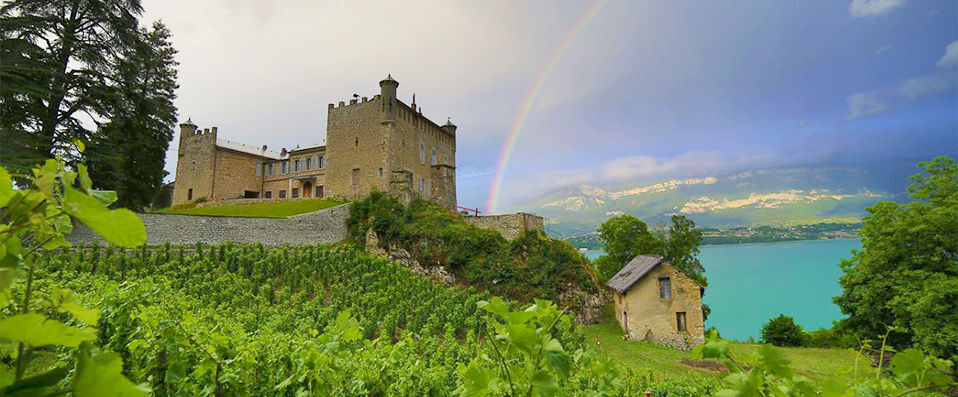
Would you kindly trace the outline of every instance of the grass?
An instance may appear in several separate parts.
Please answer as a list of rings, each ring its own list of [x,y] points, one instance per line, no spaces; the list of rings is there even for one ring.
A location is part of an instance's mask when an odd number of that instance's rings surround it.
[[[682,360],[708,361],[717,362],[703,359],[690,351],[684,351],[641,341],[628,341],[622,339],[623,332],[614,318],[607,315],[598,323],[583,327],[586,337],[586,342],[595,346],[599,352],[606,355],[621,364],[638,370],[651,372],[656,378],[686,378],[690,376],[708,376],[721,378],[723,373],[713,370],[689,366],[682,363]],[[781,347],[782,352],[792,361],[791,366],[796,372],[814,379],[822,379],[834,373],[854,373],[856,352],[850,350],[795,347]],[[730,342],[730,348],[734,355],[741,357],[755,352],[760,345],[740,342]],[[869,366],[863,361],[863,369]]]
[[[189,205],[172,207],[159,210],[154,212],[172,214],[236,217],[275,218],[284,218],[289,216],[311,212],[340,205],[344,202],[326,199],[301,199],[270,203],[235,205],[226,205],[198,207]]]

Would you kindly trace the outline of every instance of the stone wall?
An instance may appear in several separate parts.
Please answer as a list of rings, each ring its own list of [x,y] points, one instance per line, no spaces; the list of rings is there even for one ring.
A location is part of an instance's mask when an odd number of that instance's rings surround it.
[[[522,231],[537,230],[543,230],[543,218],[536,215],[525,213],[484,216],[467,216],[462,218],[468,223],[474,226],[499,231],[506,239],[511,240],[519,236]]]
[[[327,122],[327,170],[325,181],[328,196],[341,199],[357,199],[363,197],[374,189],[384,191],[388,186],[388,170],[384,169],[386,158],[387,132],[384,126],[380,124],[380,114],[381,100],[375,97],[371,100],[346,105],[341,101],[338,107],[329,104]],[[383,169],[382,175],[378,172]]]
[[[614,294],[615,317],[623,328],[629,340],[643,340],[682,349],[689,349],[704,342],[704,321],[701,308],[701,297],[700,286],[693,280],[666,262],[662,262],[626,291],[625,295]],[[671,298],[660,298],[659,279],[667,277],[670,279]],[[677,315],[680,311],[685,313],[686,331],[679,331],[677,327]]]
[[[146,213],[137,215],[143,220],[148,236],[147,245],[159,245],[169,242],[173,244],[192,244],[198,242],[213,244],[231,241],[239,243],[261,243],[268,246],[295,245],[326,243],[338,243],[347,237],[346,220],[349,214],[349,205],[341,205],[336,207],[280,219],[265,218],[218,217]],[[72,243],[91,243],[95,241],[105,244],[97,235],[83,225],[76,225],[74,232],[66,238]]]

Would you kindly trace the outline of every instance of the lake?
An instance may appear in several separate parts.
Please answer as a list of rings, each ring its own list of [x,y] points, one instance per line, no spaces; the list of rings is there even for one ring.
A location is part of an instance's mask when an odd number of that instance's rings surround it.
[[[831,326],[832,321],[842,318],[840,310],[831,300],[842,292],[838,280],[842,273],[838,265],[841,259],[850,257],[852,249],[860,248],[859,240],[825,240],[702,246],[699,258],[706,270],[709,286],[702,300],[712,308],[706,326],[716,326],[723,337],[743,341],[751,337],[760,339],[761,326],[771,318],[783,314],[791,316],[807,331]],[[592,260],[604,253],[600,251],[590,251],[585,254]]]

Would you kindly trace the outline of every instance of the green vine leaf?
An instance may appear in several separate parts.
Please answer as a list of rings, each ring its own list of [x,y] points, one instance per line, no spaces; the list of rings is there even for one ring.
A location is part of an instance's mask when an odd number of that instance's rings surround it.
[[[40,313],[19,314],[0,320],[0,338],[16,342],[22,342],[34,347],[38,347],[50,345],[57,345],[73,347],[79,346],[81,342],[95,340],[95,331],[90,328],[78,328],[69,326],[56,320],[48,319]]]
[[[77,365],[77,369],[72,384],[74,395],[79,397],[94,396],[147,396],[150,390],[136,386],[122,375],[122,360],[116,353],[98,350],[88,343],[84,343],[80,349]]]

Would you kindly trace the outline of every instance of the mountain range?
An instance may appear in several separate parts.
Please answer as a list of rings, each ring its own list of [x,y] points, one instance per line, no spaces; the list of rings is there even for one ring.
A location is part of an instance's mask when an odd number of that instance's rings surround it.
[[[673,214],[685,215],[704,227],[727,227],[831,221],[856,222],[866,214],[865,208],[881,200],[901,201],[907,197],[908,176],[917,173],[917,160],[894,160],[854,164],[826,163],[741,170],[724,174],[688,178],[600,185],[583,184],[562,188],[513,206],[509,210],[528,212],[545,217],[547,232],[557,236],[573,236],[592,232],[608,218],[625,214],[636,216],[650,225],[666,221]]]

